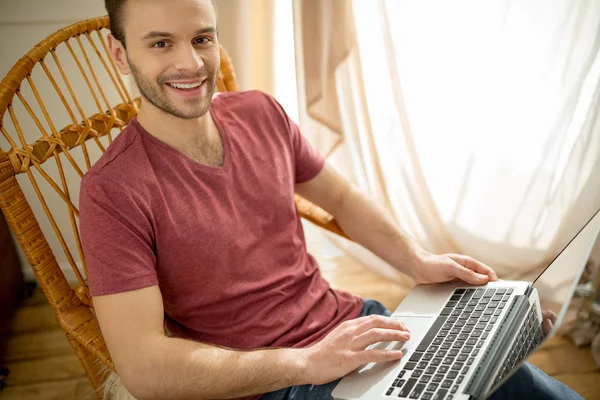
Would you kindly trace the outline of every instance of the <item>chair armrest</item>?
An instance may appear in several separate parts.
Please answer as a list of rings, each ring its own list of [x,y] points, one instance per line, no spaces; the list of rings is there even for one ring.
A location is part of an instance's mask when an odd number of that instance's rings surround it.
[[[300,216],[304,218],[318,226],[337,234],[345,238],[349,239],[349,238],[339,225],[333,216],[328,213],[323,209],[319,207],[307,200],[296,194],[295,197],[296,206],[299,212]]]

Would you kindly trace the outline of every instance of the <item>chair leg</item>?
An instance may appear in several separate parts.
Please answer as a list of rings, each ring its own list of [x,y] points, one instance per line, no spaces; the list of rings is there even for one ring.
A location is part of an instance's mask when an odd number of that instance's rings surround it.
[[[102,385],[107,374],[110,370],[98,360],[98,358],[94,356],[74,339],[68,336],[69,341],[73,347],[77,356],[85,371],[87,376],[95,390],[99,399],[102,400],[103,398]]]

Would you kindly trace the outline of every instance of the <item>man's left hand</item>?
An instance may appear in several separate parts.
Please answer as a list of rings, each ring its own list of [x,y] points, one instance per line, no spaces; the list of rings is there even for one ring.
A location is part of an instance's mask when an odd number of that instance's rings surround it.
[[[418,257],[418,261],[411,271],[411,275],[417,284],[426,284],[447,282],[452,280],[459,279],[469,284],[478,285],[482,285],[492,281],[498,281],[496,273],[488,266],[468,256],[455,254],[436,255],[428,252],[422,252]]]

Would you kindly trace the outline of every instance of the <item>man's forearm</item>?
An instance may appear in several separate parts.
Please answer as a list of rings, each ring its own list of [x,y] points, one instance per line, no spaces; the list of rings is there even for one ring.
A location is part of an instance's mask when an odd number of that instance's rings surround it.
[[[399,227],[391,217],[366,196],[353,187],[344,198],[340,212],[335,216],[338,223],[349,237],[381,258],[400,271],[409,275],[412,267],[418,260],[418,253],[423,250],[417,243],[401,231]]]
[[[141,370],[130,370],[129,380],[123,377],[126,384],[136,397],[143,399],[167,398],[172,399],[210,399],[233,398],[269,392],[295,385],[309,383],[304,381],[305,362],[300,349],[272,349],[248,351],[238,351],[216,347],[181,339],[161,337],[143,345],[149,347],[136,363]]]

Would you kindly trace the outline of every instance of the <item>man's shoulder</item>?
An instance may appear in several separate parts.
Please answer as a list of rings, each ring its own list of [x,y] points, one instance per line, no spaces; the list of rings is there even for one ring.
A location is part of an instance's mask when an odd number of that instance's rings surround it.
[[[258,90],[250,90],[246,91],[224,92],[216,93],[213,101],[215,106],[225,108],[232,112],[241,111],[246,111],[250,110],[254,113],[259,112],[281,112],[279,104],[271,94]]]
[[[139,177],[137,172],[142,169],[145,158],[145,154],[139,133],[136,128],[134,123],[129,123],[123,130],[112,142],[91,169],[84,175],[82,184],[91,181],[107,181],[118,182],[120,186],[124,186],[131,182],[137,181]]]

